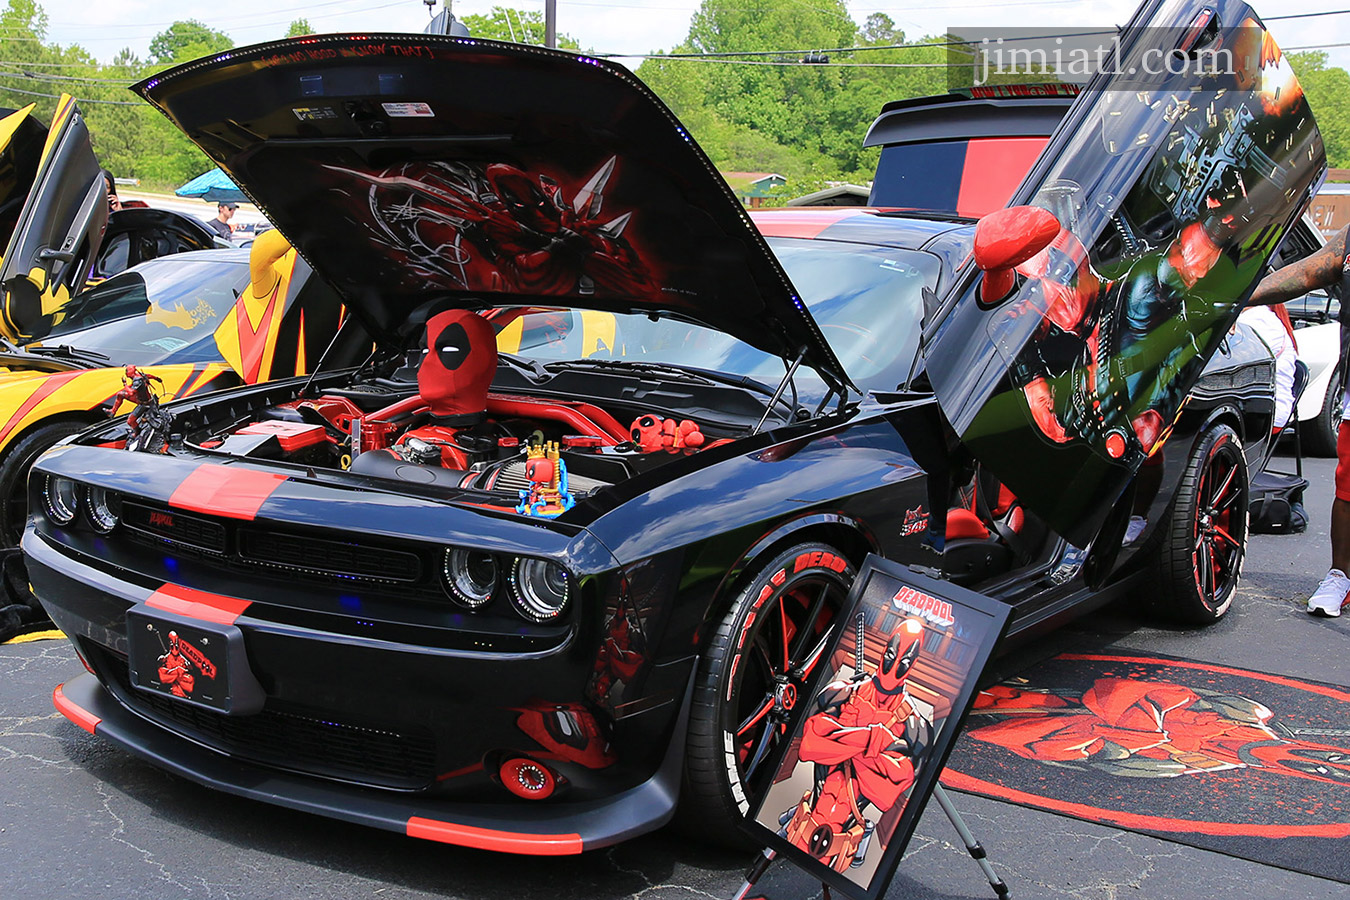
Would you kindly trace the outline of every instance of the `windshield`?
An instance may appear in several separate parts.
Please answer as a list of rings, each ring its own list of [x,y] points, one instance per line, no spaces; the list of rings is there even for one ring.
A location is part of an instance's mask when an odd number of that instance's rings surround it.
[[[769,238],[769,242],[849,376],[863,390],[893,390],[907,376],[916,352],[923,311],[922,288],[935,288],[941,268],[938,259],[924,252],[823,240]],[[674,319],[584,311],[507,308],[491,313],[500,351],[520,354],[544,362],[590,358],[614,358],[651,363],[664,363],[748,376],[772,386],[784,376],[784,361],[718,331]],[[794,379],[803,398],[822,397],[826,387],[814,372],[803,367]]]
[[[143,264],[105,281],[76,297],[69,306],[80,311],[53,328],[49,335],[32,347],[65,345],[101,353],[121,364],[145,365],[162,363],[222,361],[212,336],[221,316],[230,311],[249,280],[248,264],[241,258],[221,260],[212,253],[203,258],[172,257]]]

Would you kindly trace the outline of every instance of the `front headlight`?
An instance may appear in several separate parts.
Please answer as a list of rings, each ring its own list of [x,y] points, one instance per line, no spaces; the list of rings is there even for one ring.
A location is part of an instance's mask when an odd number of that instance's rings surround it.
[[[564,612],[570,596],[571,580],[566,570],[548,561],[521,557],[514,564],[510,578],[512,599],[518,612],[527,619],[539,623],[544,623],[556,619]]]
[[[100,487],[89,486],[86,491],[87,512],[89,520],[95,530],[103,534],[107,534],[113,531],[119,523],[120,498]]]
[[[446,584],[452,597],[457,601],[470,609],[480,609],[491,601],[498,582],[498,564],[493,554],[458,548],[447,548],[444,553],[443,570]]]
[[[73,521],[78,513],[79,488],[76,482],[59,476],[47,476],[44,492],[44,501],[45,511],[50,520],[58,525],[68,525]]]

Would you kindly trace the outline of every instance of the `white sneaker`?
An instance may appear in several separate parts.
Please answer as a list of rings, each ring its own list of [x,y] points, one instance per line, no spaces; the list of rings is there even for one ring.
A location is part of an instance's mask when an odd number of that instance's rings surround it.
[[[1328,617],[1339,617],[1350,590],[1350,578],[1341,570],[1332,567],[1308,601],[1307,610],[1310,614]]]

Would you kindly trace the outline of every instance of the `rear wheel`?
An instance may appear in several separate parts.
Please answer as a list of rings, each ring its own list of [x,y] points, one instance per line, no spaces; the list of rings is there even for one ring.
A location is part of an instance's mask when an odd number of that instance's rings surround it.
[[[821,659],[833,623],[855,575],[855,569],[839,551],[823,543],[802,543],[773,556],[738,594],[700,660],[690,717],[680,815],[687,827],[702,838],[729,845],[745,843],[736,826],[755,798],[768,787],[772,753],[785,735],[787,715],[796,704],[810,701],[803,692]]]
[[[1163,530],[1155,564],[1149,567],[1154,573],[1155,582],[1150,597],[1152,606],[1167,617],[1189,624],[1209,624],[1225,616],[1235,596],[1245,552],[1248,505],[1248,473],[1240,439],[1230,426],[1220,424],[1209,427],[1193,450]]]

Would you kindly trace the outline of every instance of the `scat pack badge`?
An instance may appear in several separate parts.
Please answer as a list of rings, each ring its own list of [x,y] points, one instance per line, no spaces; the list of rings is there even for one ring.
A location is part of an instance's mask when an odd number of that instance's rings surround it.
[[[930,517],[928,512],[921,506],[906,510],[900,532],[900,536],[908,536],[927,531]]]

